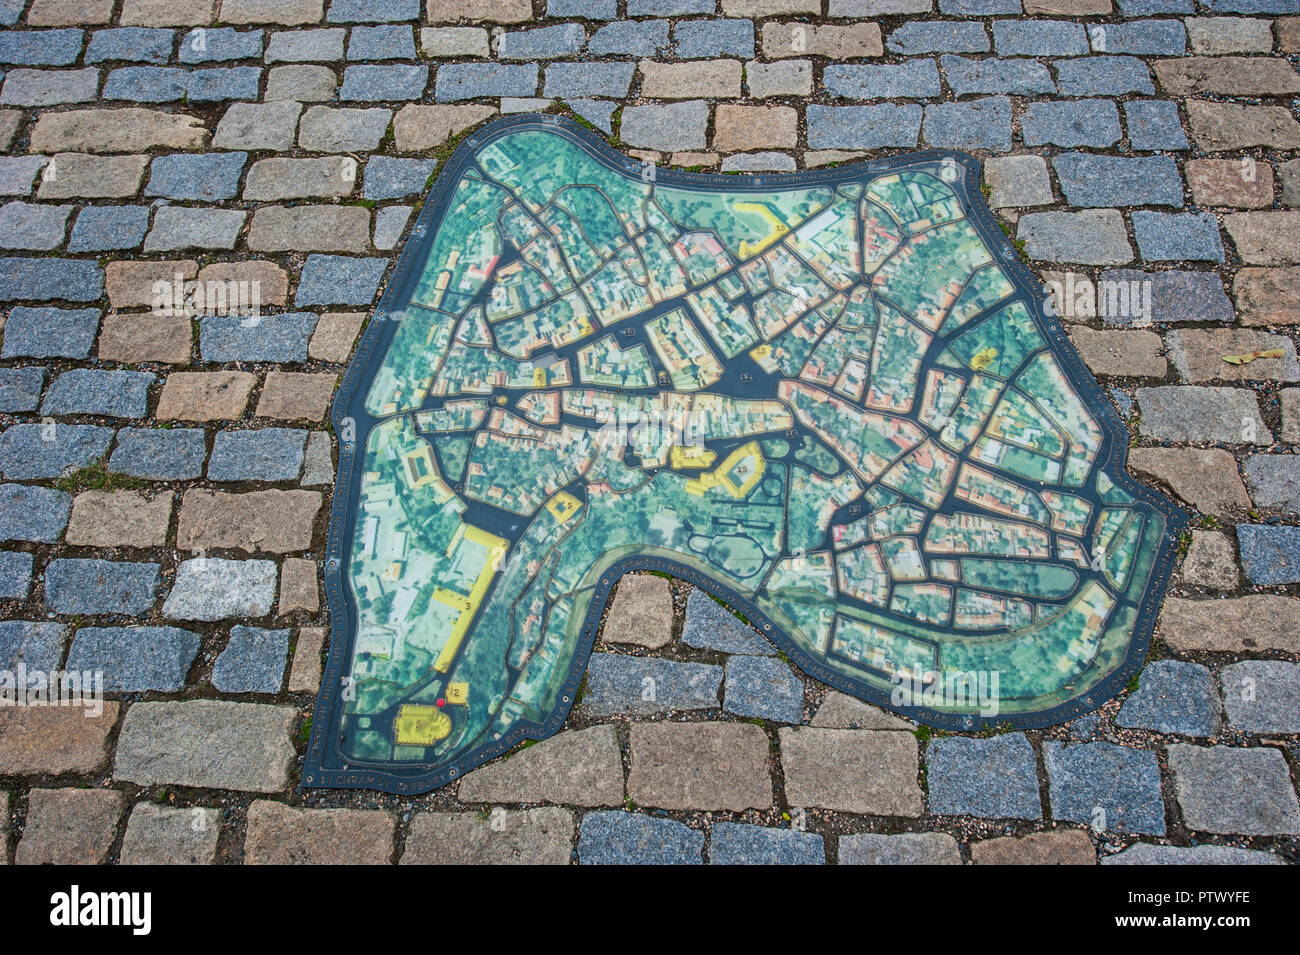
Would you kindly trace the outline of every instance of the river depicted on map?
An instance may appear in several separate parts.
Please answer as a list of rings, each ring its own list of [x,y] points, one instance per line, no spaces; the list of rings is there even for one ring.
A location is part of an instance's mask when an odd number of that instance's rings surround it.
[[[952,152],[923,153],[798,175],[715,176],[665,171],[617,153],[572,122],[538,115],[501,120],[472,134],[441,172],[335,401],[341,450],[327,565],[333,643],[309,746],[303,784],[422,791],[441,785],[525,740],[554,734],[573,705],[606,599],[622,572],[647,568],[685,578],[732,606],[812,677],[929,725],[958,730],[1057,723],[1100,705],[1139,670],[1184,519],[1176,507],[1124,474],[1127,433],[979,197],[977,160]]]

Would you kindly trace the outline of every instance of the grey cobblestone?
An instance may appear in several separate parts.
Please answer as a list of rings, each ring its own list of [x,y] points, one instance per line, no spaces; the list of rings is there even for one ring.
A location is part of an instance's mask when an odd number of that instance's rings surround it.
[[[64,300],[72,302],[85,302],[97,300],[104,292],[104,271],[97,263],[83,260],[48,258],[0,257],[0,301],[28,300]],[[8,351],[8,322],[6,328],[4,357],[10,357]],[[14,309],[10,314],[9,323],[13,322]],[[41,357],[47,352],[43,351],[34,357]],[[40,345],[35,347],[44,349],[49,346]]]
[[[1255,395],[1248,390],[1235,387],[1190,386],[1167,386],[1137,389],[1137,399],[1141,414],[1140,433],[1148,439],[1178,442],[1222,442],[1232,444],[1271,444],[1271,435],[1260,414]]]
[[[163,252],[190,249],[232,249],[248,214],[237,210],[162,206],[155,213],[152,228],[145,239],[144,252]]]
[[[990,41],[984,25],[978,22],[964,21],[915,21],[905,23],[892,31],[888,36],[886,46],[891,52],[908,56],[936,52],[965,53],[981,53],[990,51]]]
[[[66,614],[113,614],[140,615],[152,607],[158,595],[159,564],[146,562],[119,562],[95,559],[61,558],[50,561],[45,570],[45,599],[48,606],[56,612]]]
[[[818,865],[826,863],[823,836],[791,829],[778,829],[749,824],[719,821],[712,826],[709,859],[712,865]]]
[[[214,688],[227,693],[278,693],[282,685],[287,658],[290,631],[286,629],[273,630],[242,626],[231,627],[228,643],[214,664],[211,678]]]
[[[88,102],[94,99],[99,82],[99,70],[92,68],[80,70],[50,70],[16,69],[6,74],[0,93],[0,104],[27,107],[40,107],[72,103]]]
[[[804,683],[786,663],[773,657],[738,655],[727,658],[725,669],[724,711],[743,717],[758,718],[784,723],[800,723],[803,719]]]
[[[112,438],[113,428],[56,423],[52,426],[44,424],[15,424],[0,434],[0,474],[6,479],[45,479],[63,476],[100,460],[104,455]]]
[[[851,99],[888,99],[900,97],[937,97],[941,91],[939,74],[933,59],[917,59],[894,65],[828,65],[823,72],[823,85],[834,96]]]
[[[1127,56],[1092,56],[1054,61],[1059,91],[1063,96],[1117,96],[1129,93],[1140,93],[1151,95],[1155,92],[1147,66],[1138,58]]]
[[[539,68],[536,63],[523,64],[469,63],[439,67],[435,83],[435,97],[438,102],[455,102],[483,97],[502,96],[532,96],[538,87]]]
[[[1230,727],[1246,733],[1289,734],[1300,732],[1300,665],[1286,661],[1246,660],[1224,667],[1220,675],[1224,706]]]
[[[323,28],[308,30],[276,31],[269,36],[264,61],[269,64],[280,62],[329,62],[343,59],[345,30],[341,28]]]
[[[17,540],[37,542],[49,542],[58,540],[67,525],[72,505],[71,495],[67,492],[45,487],[11,483],[0,484],[0,540],[6,541]]]
[[[420,99],[428,82],[428,67],[413,65],[358,65],[346,67],[343,83],[339,91],[339,99],[343,101],[399,101]]]
[[[1007,97],[994,96],[965,102],[928,104],[925,108],[922,138],[929,145],[967,150],[986,150],[1007,151],[1011,148],[1011,103]]]
[[[669,37],[669,22],[664,20],[644,21],[619,21],[600,27],[589,40],[587,49],[590,54],[599,56],[614,55],[653,56],[670,48]]]
[[[915,147],[919,138],[922,119],[922,106],[910,104],[879,104],[870,106],[831,107],[811,105],[805,109],[809,146],[814,149],[876,149],[884,147]]]
[[[34,411],[39,403],[46,371],[44,367],[30,366],[0,369],[0,412]]]
[[[258,59],[262,57],[264,31],[260,30],[238,30],[229,27],[217,28],[206,27],[188,32],[182,37],[178,50],[179,62],[190,64]]]
[[[1030,102],[1021,118],[1023,142],[1028,146],[1050,144],[1066,147],[1090,146],[1105,147],[1114,145],[1121,137],[1118,108],[1111,100],[1085,100],[1054,102]]]
[[[1090,53],[1087,35],[1081,24],[1061,21],[1019,20],[1009,19],[995,21],[992,26],[995,51],[1002,56],[1072,56]]]
[[[217,315],[204,317],[200,322],[200,353],[204,361],[215,362],[259,361],[268,362],[301,362],[306,360],[309,340],[319,318],[313,313],[300,312],[261,316],[255,319],[238,316]]]
[[[31,204],[21,201],[12,201],[0,206],[0,248],[27,251],[49,251],[63,244],[72,207],[43,204]]]
[[[156,64],[165,63],[170,57],[175,43],[175,32],[167,29],[132,27],[97,30],[92,36],[87,46],[85,60],[87,64],[109,61],[132,61]]]
[[[1092,24],[1087,28],[1093,49],[1100,53],[1116,53],[1146,55],[1178,55],[1186,52],[1187,32],[1182,22],[1177,20],[1144,20],[1133,22],[1114,24]]]
[[[723,678],[723,668],[711,665],[605,653],[592,653],[588,665],[586,679],[587,690],[581,701],[582,709],[594,716],[621,714],[649,715],[675,711],[720,709],[719,693]]]
[[[739,19],[721,19],[717,20],[690,20],[678,22],[672,29],[673,48],[677,56],[682,59],[711,58],[722,56],[754,57],[755,41],[754,25],[752,21]]]
[[[0,34],[0,64],[27,66],[69,66],[75,62],[83,47],[84,33],[79,29],[59,29],[39,31],[6,31]]]
[[[1300,470],[1296,456],[1281,454],[1256,454],[1249,457],[1244,461],[1243,473],[1250,489],[1252,498],[1257,506],[1278,507],[1291,514],[1300,513]],[[1290,345],[1289,339],[1279,339]]]
[[[271,612],[276,588],[276,564],[269,560],[232,560],[216,558],[195,558],[178,564],[175,581],[162,607],[163,616],[171,619],[213,621],[229,618],[259,619]]]
[[[622,98],[626,95],[631,84],[635,68],[633,63],[606,62],[580,63],[557,63],[546,66],[544,92],[547,97],[571,98],[596,97]]]
[[[1158,763],[1155,753],[1102,742],[1069,745],[1054,741],[1044,741],[1043,746],[1049,781],[1052,818],[1087,824],[1100,831],[1163,835],[1166,829]]]
[[[1169,747],[1169,761],[1179,805],[1189,830],[1230,834],[1263,835],[1300,833],[1300,810],[1285,759],[1279,751],[1270,748],[1203,747],[1176,743]]]
[[[631,106],[623,109],[619,126],[619,134],[622,140],[630,146],[668,151],[704,148],[709,109],[707,103],[697,100],[657,106]]]
[[[25,600],[30,590],[33,573],[34,558],[32,554],[20,551],[0,551],[0,600]]]
[[[72,369],[57,376],[51,383],[41,407],[42,415],[72,415],[79,414],[100,415],[119,418],[144,418],[148,410],[148,390],[157,378],[151,373],[116,370],[86,369]]]
[[[1142,258],[1147,261],[1200,261],[1221,262],[1224,258],[1224,251],[1216,219],[1210,213],[1162,213],[1140,210],[1132,214],[1134,233]]]
[[[89,206],[82,209],[75,220],[67,246],[69,253],[124,250],[138,248],[142,242],[149,226],[149,208],[144,206]]]
[[[1073,206],[1100,207],[1142,205],[1162,205],[1179,207],[1183,205],[1183,186],[1176,163],[1169,157],[1126,158],[1072,152],[1058,155],[1052,162],[1067,201]]]
[[[500,39],[497,53],[502,60],[546,60],[576,54],[582,50],[586,41],[586,32],[582,24],[575,22],[542,27],[527,30],[507,32]]]
[[[1237,524],[1238,544],[1243,567],[1247,576],[1253,583],[1268,586],[1300,582],[1300,528],[1280,525]]]
[[[388,262],[384,259],[315,254],[309,256],[303,268],[295,298],[295,306],[300,307],[319,305],[369,305],[373,300]]]
[[[410,26],[392,24],[367,27],[353,27],[348,38],[347,55],[348,60],[374,60],[415,59],[416,55],[414,32]]]
[[[237,193],[239,179],[248,156],[242,152],[204,154],[177,154],[155,157],[150,164],[150,176],[144,191],[145,196],[158,196],[173,199],[212,202],[233,197]]]
[[[577,853],[580,863],[603,865],[658,865],[703,864],[704,834],[673,820],[653,817],[638,813],[619,811],[587,812],[580,825]]]
[[[184,428],[169,429],[147,428],[123,428],[118,432],[116,445],[107,465],[111,472],[152,480],[189,480],[200,476],[206,452],[204,435],[202,429]]]
[[[1112,208],[1071,213],[1059,212],[1032,213],[1021,217],[1017,227],[1017,237],[1025,242],[1025,251],[1031,258],[1059,262],[1099,265],[1125,264],[1133,260],[1133,254],[1120,213]]]
[[[17,620],[0,621],[0,669],[15,671],[21,662],[29,671],[51,671],[57,668],[61,660],[68,630],[64,624],[48,622],[33,622]]]
[[[300,429],[262,428],[263,429],[217,432],[207,470],[209,479],[216,481],[287,481],[295,479],[301,471],[306,432]]]
[[[1221,724],[1221,707],[1213,675],[1203,665],[1174,660],[1161,660],[1148,663],[1139,677],[1139,687],[1125,702],[1116,719],[1116,726],[1147,729],[1159,733],[1208,738],[1216,734]]]
[[[940,63],[949,86],[958,97],[974,93],[994,93],[1028,95],[1055,92],[1056,87],[1046,66],[1036,60],[1016,58],[1012,59],[986,58],[977,59],[947,54],[940,57]],[[1031,102],[1030,107],[1045,105]]]
[[[131,693],[150,691],[175,692],[185,685],[187,675],[198,653],[200,642],[199,634],[176,627],[135,626],[131,627],[82,627],[74,634],[66,666],[72,671],[102,671],[105,691]]]
[[[1041,819],[1042,815],[1038,789],[1036,759],[1032,748],[1024,734],[1014,733],[982,739],[956,737],[935,739],[930,743],[927,754],[927,772],[930,811],[942,815],[970,815],[987,818]]]

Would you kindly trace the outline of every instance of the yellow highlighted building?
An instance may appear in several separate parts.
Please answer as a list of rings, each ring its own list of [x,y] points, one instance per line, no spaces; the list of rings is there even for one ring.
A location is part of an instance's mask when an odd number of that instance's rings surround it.
[[[399,745],[429,746],[448,736],[452,728],[452,722],[449,716],[436,707],[410,704],[406,704],[400,707],[394,723],[395,741]]]
[[[582,502],[577,498],[566,492],[559,492],[547,502],[546,509],[555,517],[558,522],[563,523],[572,517],[582,506]]]
[[[767,236],[755,243],[751,243],[747,240],[740,243],[739,252],[741,259],[760,253],[779,240],[790,231],[788,226],[774,215],[766,204],[756,202],[740,201],[735,201],[733,207],[738,212],[755,212],[761,215],[768,223],[771,229]]]
[[[714,471],[703,473],[697,478],[687,482],[685,486],[689,493],[702,496],[714,487],[722,487],[736,499],[744,498],[752,491],[762,477],[765,470],[765,462],[758,441],[752,441],[734,450]]]
[[[440,586],[434,591],[433,599],[459,611],[450,633],[434,665],[436,671],[445,673],[450,666],[481,602],[484,597],[508,547],[507,541],[473,525],[462,523],[453,538],[446,555],[451,560],[456,561],[463,556],[478,561],[477,573],[467,595]],[[464,541],[477,546],[481,553],[470,558],[458,553]]]

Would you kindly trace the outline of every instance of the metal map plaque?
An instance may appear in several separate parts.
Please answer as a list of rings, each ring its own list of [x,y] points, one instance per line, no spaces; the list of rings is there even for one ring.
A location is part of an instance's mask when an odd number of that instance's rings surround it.
[[[964,154],[936,150],[798,175],[724,176],[669,172],[627,158],[568,120],[538,115],[502,119],[472,134],[441,171],[333,405],[341,451],[325,568],[333,635],[302,784],[421,792],[441,785],[523,741],[555,733],[574,702],[607,596],[622,572],[651,568],[685,578],[732,605],[811,677],[924,723],[957,730],[1055,724],[1100,705],[1139,670],[1184,519],[1178,508],[1124,474],[1127,433],[978,195],[979,163]]]

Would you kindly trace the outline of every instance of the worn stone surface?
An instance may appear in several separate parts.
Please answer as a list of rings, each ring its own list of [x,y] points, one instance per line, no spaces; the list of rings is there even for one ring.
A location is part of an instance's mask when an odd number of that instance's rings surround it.
[[[278,693],[282,684],[287,657],[290,631],[286,629],[273,630],[262,628],[236,626],[231,628],[229,640],[213,666],[211,681],[214,687],[225,693]]]
[[[23,835],[15,850],[15,863],[19,865],[75,865],[100,864],[106,860],[116,835],[124,804],[123,795],[113,790],[81,789],[34,789],[29,793],[27,817]]]
[[[1040,156],[1013,156],[992,158],[984,162],[984,178],[990,190],[989,202],[994,208],[1025,207],[1051,204],[1054,200],[1046,163]]]
[[[716,865],[819,865],[825,862],[823,836],[791,829],[778,829],[744,823],[718,822],[712,826],[709,854],[710,863]]]
[[[1260,835],[1292,834],[1300,832],[1300,808],[1285,759],[1277,749],[1176,744],[1170,746],[1168,757],[1180,809],[1188,829],[1229,834]]]
[[[465,775],[458,784],[457,796],[463,803],[525,803],[540,802],[582,806],[619,806],[624,802],[624,787],[622,761],[613,725],[600,725],[581,730],[570,730],[517,751],[507,759],[494,761]]]
[[[1293,526],[1249,524],[1237,524],[1238,546],[1244,572],[1252,583],[1268,586],[1300,582],[1300,529]]]
[[[120,865],[209,865],[215,862],[222,821],[222,810],[207,807],[177,808],[160,806],[142,800],[133,807],[127,823],[120,854]]]
[[[322,656],[327,630],[322,627],[304,627],[299,630],[287,687],[289,692],[315,693],[319,690],[323,668]]]
[[[56,612],[66,614],[118,614],[133,616],[144,614],[156,601],[159,584],[159,564],[150,562],[113,561],[94,558],[57,558],[48,564],[45,571],[45,603]]]
[[[1288,513],[1300,513],[1300,462],[1293,454],[1254,454],[1245,459],[1243,471],[1253,499],[1256,505],[1266,507],[1277,507]]]
[[[810,728],[782,728],[779,732],[781,762],[784,769],[788,804],[795,806],[894,816],[920,816],[924,799],[917,778],[917,743],[915,737],[908,733]]]
[[[1163,379],[1168,371],[1167,361],[1162,354],[1164,348],[1160,336],[1152,332],[1095,330],[1081,324],[1069,327],[1071,338],[1091,371],[1097,375],[1144,377]]]
[[[1286,337],[1247,329],[1174,329],[1166,335],[1169,357],[1183,380],[1195,382],[1218,380],[1277,380],[1293,382],[1300,378],[1300,368],[1297,364],[1294,343]],[[1265,353],[1280,352],[1280,357],[1256,357],[1234,363],[1227,358],[1244,359],[1261,352]]]
[[[244,844],[244,864],[255,865],[382,865],[391,863],[394,850],[396,822],[390,812],[375,810],[328,809],[300,809],[265,800],[255,800],[249,808]]]
[[[749,724],[725,723],[634,723],[631,728],[631,767],[627,782],[628,796],[636,804],[663,808],[741,811],[748,808],[766,808],[772,801],[771,781],[768,765],[768,739],[761,729]]]
[[[323,313],[318,321],[309,343],[309,356],[317,360],[339,364],[346,362],[351,354],[352,348],[366,315],[362,312]]]
[[[1215,736],[1222,723],[1220,702],[1214,677],[1207,668],[1199,664],[1175,660],[1161,660],[1148,663],[1141,674],[1138,688],[1125,702],[1116,719],[1116,726],[1146,729],[1159,733],[1197,737]]]
[[[677,821],[624,811],[588,812],[581,821],[577,850],[580,864],[619,865],[660,865],[703,864],[704,834]]]
[[[803,720],[804,683],[785,662],[771,657],[738,655],[728,658],[725,669],[724,710],[735,715],[787,723],[797,723]]]
[[[672,599],[667,579],[651,574],[628,574],[619,579],[601,635],[604,642],[633,644],[653,649],[665,646],[672,638]]]
[[[879,729],[912,731],[912,724],[901,718],[838,691],[830,691],[818,708],[810,724],[817,727],[844,729]]]
[[[1164,835],[1166,828],[1158,762],[1155,753],[1102,742],[1069,745],[1046,740],[1043,744],[1044,762],[1048,773],[1052,819],[1084,823],[1099,832],[1123,832]]]
[[[1014,733],[983,739],[954,737],[934,739],[927,749],[927,775],[930,812],[945,815],[970,815],[988,818],[1038,819],[1042,817],[1038,788],[1036,759],[1032,748],[1024,734]]]
[[[108,740],[119,714],[120,704],[113,701],[101,701],[95,709],[75,706],[18,707],[8,706],[0,708],[0,772],[6,775],[88,773],[101,769],[108,761]],[[79,668],[69,663],[68,670]]]
[[[1272,436],[1260,415],[1256,395],[1248,389],[1199,386],[1164,386],[1138,389],[1137,398],[1141,412],[1140,431],[1143,437],[1156,440],[1221,442],[1231,444],[1269,444]]]
[[[1134,258],[1120,213],[1112,208],[1076,212],[1047,212],[1026,214],[1020,218],[1017,228],[1017,238],[1023,240],[1025,252],[1030,258],[1095,265],[1125,264]]]
[[[1097,865],[1096,851],[1088,834],[1080,830],[1058,830],[1056,831],[1031,833],[1022,837],[1006,837],[976,841],[971,844],[972,859],[978,865]]]
[[[1194,600],[1169,596],[1163,603],[1159,626],[1160,637],[1175,650],[1204,650],[1233,652],[1267,650],[1282,650],[1289,653],[1300,653],[1300,599],[1268,594],[1252,594],[1241,597],[1213,600]]]
[[[1233,291],[1242,324],[1252,326],[1300,324],[1300,267],[1293,267],[1267,268],[1248,267],[1240,269],[1234,277]]]
[[[64,539],[70,544],[94,547],[112,547],[123,546],[141,548],[161,546],[165,543],[170,521],[172,493],[165,492],[153,495],[132,491],[84,491],[76,497]]]
[[[1286,734],[1300,732],[1300,665],[1285,661],[1263,660],[1246,660],[1224,667],[1220,674],[1224,707],[1230,727],[1247,733]]]
[[[952,836],[941,832],[918,833],[902,833],[894,835],[868,834],[842,835],[839,840],[839,865],[962,865],[960,849]]]
[[[258,429],[217,432],[206,472],[211,480],[228,482],[243,481],[285,481],[294,479],[300,473],[307,432],[300,429],[263,428]]]
[[[693,710],[713,710],[719,708],[719,693],[724,675],[723,668],[715,665],[618,654],[594,653],[589,660],[585,679],[586,689],[580,703],[584,712],[597,716],[621,714],[644,715]]]
[[[1217,845],[1198,845],[1183,847],[1136,843],[1123,851],[1103,858],[1100,865],[1232,865],[1276,865],[1285,864],[1280,857],[1264,851]]]
[[[163,606],[163,616],[174,619],[213,621],[231,617],[260,618],[269,613],[273,604],[276,585],[276,568],[274,562],[267,560],[232,560],[217,558],[198,558],[184,561],[178,565],[174,584]]]
[[[116,751],[114,777],[144,785],[164,784],[254,792],[279,792],[289,784],[289,771],[296,755],[289,735],[299,716],[295,707],[207,700],[193,700],[184,702],[144,702],[132,704],[123,723]]]
[[[693,589],[687,598],[685,622],[681,638],[683,643],[689,646],[732,654],[775,655],[776,649],[757,632],[700,589]]]
[[[1239,570],[1235,560],[1233,545],[1223,532],[1197,529],[1192,531],[1192,540],[1181,566],[1181,576],[1184,581],[1192,585],[1223,591],[1235,589],[1239,582]]]
[[[574,841],[574,816],[568,810],[557,808],[533,808],[521,810],[494,809],[486,818],[476,813],[421,813],[412,818],[400,864],[517,865],[564,865],[569,863]]]
[[[1128,463],[1135,473],[1152,478],[1170,488],[1176,495],[1204,513],[1219,514],[1226,507],[1250,507],[1250,500],[1237,469],[1236,460],[1226,451],[1215,449],[1174,448],[1134,448],[1129,452]]]
[[[178,627],[133,626],[129,627],[83,627],[77,630],[69,650],[68,667],[75,671],[102,671],[104,689],[109,692],[136,693],[148,691],[175,692],[185,686],[188,672],[193,665],[200,646],[200,635]]]

